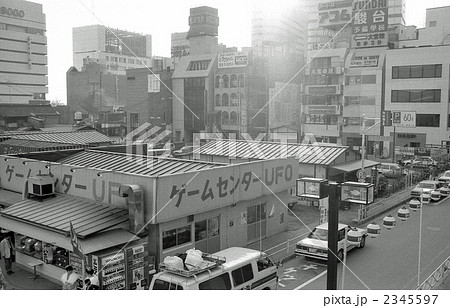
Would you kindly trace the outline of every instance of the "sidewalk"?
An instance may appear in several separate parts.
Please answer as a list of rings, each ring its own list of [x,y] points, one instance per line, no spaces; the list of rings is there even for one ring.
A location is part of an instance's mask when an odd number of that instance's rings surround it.
[[[4,260],[0,261],[2,271],[7,281],[7,290],[61,290],[62,287],[49,281],[49,280],[41,278],[34,280],[33,273],[18,266],[14,262],[12,268],[14,272],[13,274],[7,275],[4,265]]]

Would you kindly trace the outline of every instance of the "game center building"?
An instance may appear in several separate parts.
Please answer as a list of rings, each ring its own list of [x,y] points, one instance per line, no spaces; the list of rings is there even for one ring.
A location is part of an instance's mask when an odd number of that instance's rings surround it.
[[[152,157],[85,149],[79,150],[33,153],[14,156],[0,156],[0,181],[2,189],[22,193],[22,199],[0,212],[0,227],[14,232],[17,260],[19,265],[58,283],[66,264],[73,264],[78,271],[82,271],[79,256],[75,255],[71,244],[70,223],[72,224],[86,258],[86,264],[97,270],[102,289],[148,289],[150,275],[165,258],[195,248],[208,253],[213,253],[229,247],[238,246],[242,247],[287,230],[287,204],[290,190],[294,187],[299,172],[298,161],[294,158],[283,158],[233,164],[194,161],[170,158]]]

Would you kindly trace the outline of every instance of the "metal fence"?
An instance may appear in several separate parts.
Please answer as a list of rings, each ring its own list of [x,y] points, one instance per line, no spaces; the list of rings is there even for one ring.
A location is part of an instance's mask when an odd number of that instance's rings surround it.
[[[445,275],[449,272],[450,268],[450,255],[426,280],[415,290],[431,290],[435,288],[440,285],[440,284],[445,277]]]
[[[292,238],[288,239],[285,241],[264,251],[267,255],[271,256],[272,258],[275,262],[282,261],[287,257],[292,256],[294,253],[295,247],[297,242],[306,237],[309,233],[309,231],[307,232]]]

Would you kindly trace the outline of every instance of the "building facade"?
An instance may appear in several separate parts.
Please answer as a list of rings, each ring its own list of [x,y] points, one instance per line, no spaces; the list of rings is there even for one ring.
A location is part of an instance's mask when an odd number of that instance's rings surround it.
[[[0,66],[0,103],[17,104],[27,104],[31,100],[45,101],[48,90],[47,86],[48,82],[46,22],[46,17],[40,4],[19,0],[0,0],[0,57],[1,61]]]
[[[127,31],[106,27],[101,25],[86,26],[73,28],[73,66],[79,70],[81,70],[84,64],[84,59],[88,58],[93,59],[97,59],[99,63],[105,65],[106,70],[111,73],[125,75],[125,69],[130,68],[151,67],[152,47],[152,39],[151,35],[145,35]]]
[[[386,104],[385,109],[394,112],[402,112],[403,116],[410,115],[414,117],[407,124],[402,118],[397,127],[385,127],[385,134],[395,140],[395,146],[402,147],[417,148],[429,145],[447,145],[450,138],[449,128],[450,124],[449,94],[450,86],[450,46],[435,46],[386,50]]]

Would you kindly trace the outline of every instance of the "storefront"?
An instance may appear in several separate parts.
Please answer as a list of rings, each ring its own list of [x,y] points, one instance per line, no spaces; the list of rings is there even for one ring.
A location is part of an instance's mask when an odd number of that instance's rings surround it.
[[[14,244],[17,264],[56,283],[60,283],[60,278],[65,271],[65,266],[72,265],[76,273],[82,276],[82,259],[73,252],[69,230],[69,221],[74,222],[74,228],[79,231],[78,235],[80,244],[85,255],[85,265],[93,268],[95,273],[99,276],[101,289],[135,289],[145,288],[149,283],[148,278],[149,264],[152,260],[149,256],[147,239],[141,240],[131,233],[119,227],[124,223],[128,224],[128,213],[124,210],[113,210],[101,205],[74,197],[63,195],[58,195],[54,198],[41,201],[26,199],[8,208],[0,213],[0,226],[10,231]]]
[[[274,159],[230,165],[163,158],[153,158],[92,150],[84,150],[74,154],[58,155],[66,158],[59,161],[49,162],[31,159],[26,157],[0,156],[0,181],[2,188],[22,193],[26,181],[45,173],[54,179],[56,197],[39,200],[25,199],[0,213],[0,227],[14,231],[17,235],[17,245],[23,248],[18,259],[23,266],[33,270],[28,264],[35,259],[42,261],[37,267],[37,272],[57,280],[62,275],[64,264],[77,262],[71,252],[68,221],[72,221],[90,265],[99,268],[107,261],[101,261],[117,252],[124,253],[121,259],[127,259],[127,251],[120,248],[134,237],[147,245],[145,251],[150,271],[166,257],[194,248],[211,253],[233,246],[244,246],[287,230],[287,203],[290,188],[294,187],[298,172],[298,162],[293,158]],[[34,209],[34,217],[20,216],[22,206]],[[52,262],[46,264],[43,251],[49,251],[48,245],[52,248],[53,257]],[[49,208],[64,210],[58,222]],[[88,219],[92,225],[82,227],[82,222],[87,212],[94,216]],[[131,288],[129,281],[125,279],[124,283],[127,289]],[[106,215],[100,219],[95,218],[98,213]],[[109,235],[114,231],[121,236]],[[131,275],[125,266],[126,276]],[[99,220],[103,224],[97,227]],[[38,253],[34,258],[31,253]],[[80,211],[74,208],[76,204]]]

